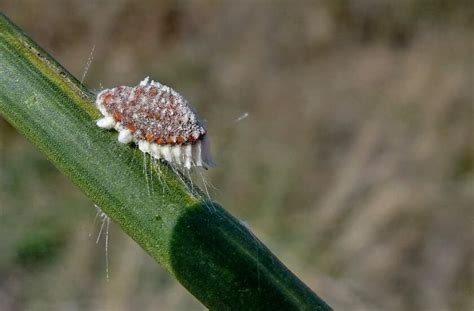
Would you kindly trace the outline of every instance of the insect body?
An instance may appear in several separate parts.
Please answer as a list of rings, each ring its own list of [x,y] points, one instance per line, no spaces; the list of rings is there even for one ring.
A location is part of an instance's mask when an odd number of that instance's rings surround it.
[[[197,116],[196,112],[183,97],[171,88],[154,81],[149,81],[148,76],[136,87],[121,86],[101,91],[97,96],[96,105],[104,117],[97,121],[97,125],[102,128],[110,129],[114,128],[119,132],[118,141],[123,144],[134,142],[142,152],[147,153],[158,159],[163,159],[171,163],[188,169],[194,166],[210,167],[214,165],[211,157],[208,137],[206,128]]]

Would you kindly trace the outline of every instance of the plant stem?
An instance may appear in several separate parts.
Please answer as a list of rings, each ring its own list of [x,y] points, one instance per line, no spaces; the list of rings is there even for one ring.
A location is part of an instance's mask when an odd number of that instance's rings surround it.
[[[0,14],[0,113],[46,155],[52,163],[81,189],[118,225],[208,308],[222,310],[289,310],[296,309],[319,310],[331,310],[324,302],[281,263],[249,230],[217,204],[205,199],[200,190],[190,185],[185,177],[178,174],[164,162],[154,164],[133,146],[118,144],[116,133],[101,130],[94,123],[100,115],[93,105],[94,96],[58,63],[4,16]],[[148,168],[144,170],[144,162]]]

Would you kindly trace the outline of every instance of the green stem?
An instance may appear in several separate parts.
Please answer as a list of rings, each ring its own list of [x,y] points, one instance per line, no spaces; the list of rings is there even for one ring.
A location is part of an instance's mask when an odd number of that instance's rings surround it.
[[[0,113],[48,157],[51,162],[89,196],[106,214],[204,304],[211,309],[279,310],[286,309],[331,310],[325,303],[293,274],[247,229],[217,204],[203,199],[200,191],[190,186],[185,177],[177,175],[167,164],[148,165],[153,171],[143,169],[146,158],[132,146],[117,144],[116,133],[99,129],[94,122],[100,115],[93,105],[94,96],[50,56],[0,13]]]

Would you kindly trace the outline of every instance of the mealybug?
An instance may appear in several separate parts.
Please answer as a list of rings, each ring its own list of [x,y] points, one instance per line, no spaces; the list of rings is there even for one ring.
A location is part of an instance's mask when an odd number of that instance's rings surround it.
[[[210,167],[214,165],[212,160],[206,128],[197,116],[196,112],[183,97],[171,88],[154,81],[149,81],[148,76],[136,87],[121,86],[101,91],[97,96],[96,105],[104,117],[97,121],[97,125],[102,128],[109,129],[115,128],[119,132],[118,141],[125,144],[132,142],[138,145],[139,149],[157,159],[163,159],[173,164],[189,169],[194,166]]]

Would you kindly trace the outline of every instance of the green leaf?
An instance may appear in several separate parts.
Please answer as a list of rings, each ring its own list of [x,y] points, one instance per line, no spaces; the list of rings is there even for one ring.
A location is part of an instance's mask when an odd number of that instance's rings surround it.
[[[59,64],[5,17],[0,14],[0,113],[48,157],[51,162],[80,188],[118,225],[208,308],[223,310],[290,310],[295,309],[318,310],[331,310],[325,303],[282,264],[249,230],[217,204],[204,199],[202,192],[191,185],[185,177],[175,173],[166,163],[159,163],[144,170],[145,156],[133,146],[118,144],[116,132],[100,130],[94,123],[100,116],[93,104],[94,96]]]

